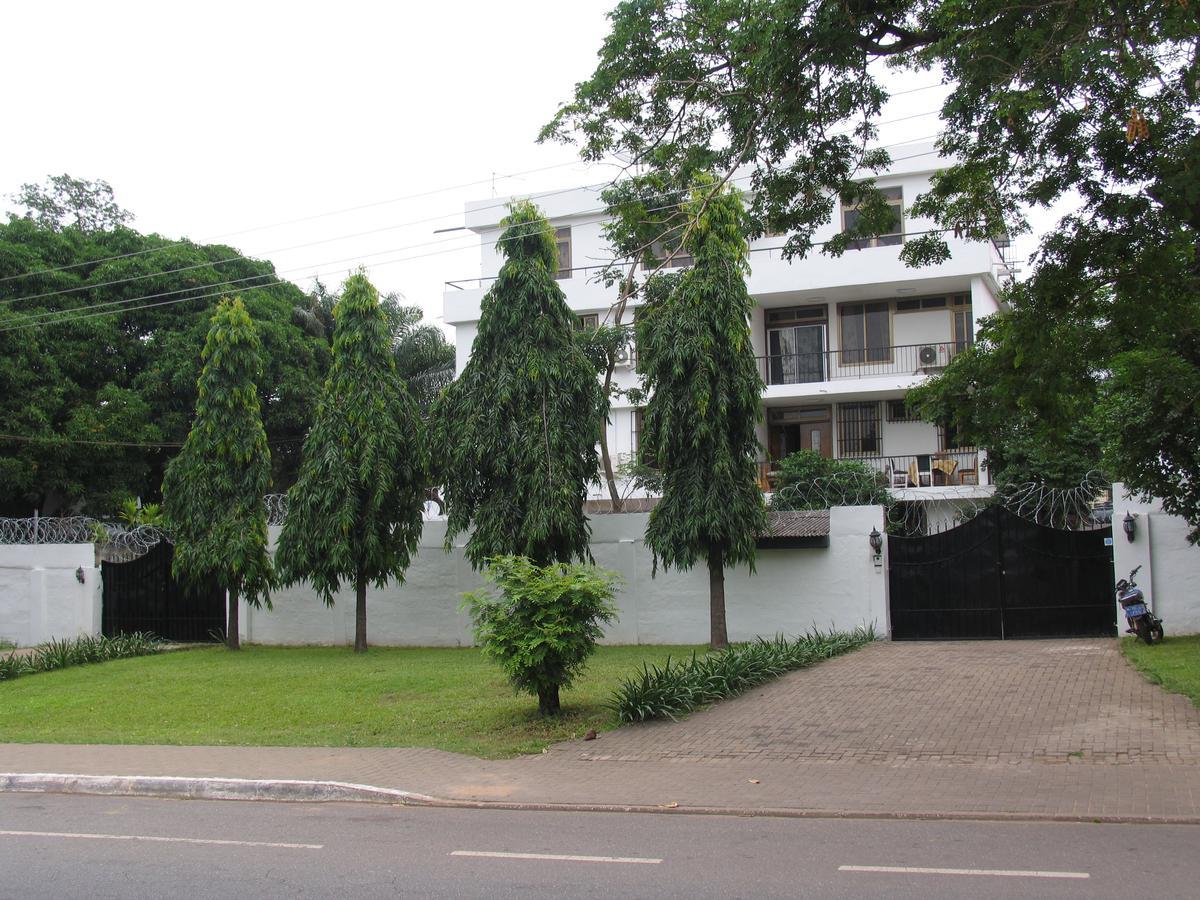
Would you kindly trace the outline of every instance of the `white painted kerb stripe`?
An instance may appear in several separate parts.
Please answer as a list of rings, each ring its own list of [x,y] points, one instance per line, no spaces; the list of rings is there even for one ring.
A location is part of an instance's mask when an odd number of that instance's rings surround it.
[[[587,862],[619,863],[632,864],[658,864],[662,862],[662,858],[646,858],[549,854],[491,851],[456,850],[451,852],[451,856],[512,859]]]
[[[1087,879],[1091,876],[1085,872],[1066,872],[1031,870],[972,869],[962,868],[947,868],[841,865],[839,871],[877,873],[923,874],[977,876],[1019,877],[1061,879]]]
[[[106,834],[0,830],[0,837],[39,837],[98,840],[134,841],[207,845],[319,850],[324,848],[322,844],[307,844],[208,839],[156,836]]]

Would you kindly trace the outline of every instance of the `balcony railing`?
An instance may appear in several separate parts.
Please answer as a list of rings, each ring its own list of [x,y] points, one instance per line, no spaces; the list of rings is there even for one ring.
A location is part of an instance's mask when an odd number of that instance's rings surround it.
[[[981,468],[978,451],[965,449],[912,455],[845,457],[843,461],[861,463],[878,473],[882,485],[896,490],[920,487],[969,486],[988,483],[986,470]],[[765,491],[774,491],[778,486],[778,461],[760,461],[758,465],[760,486]]]
[[[906,345],[771,355],[758,358],[760,373],[767,385],[799,384],[840,379],[893,375],[915,375],[935,371],[947,365],[952,358],[967,347],[964,342],[945,341]]]

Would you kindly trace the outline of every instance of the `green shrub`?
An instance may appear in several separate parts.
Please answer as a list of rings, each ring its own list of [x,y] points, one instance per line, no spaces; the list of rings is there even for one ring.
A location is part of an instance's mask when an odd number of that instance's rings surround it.
[[[524,556],[500,556],[487,561],[487,578],[499,588],[498,596],[479,591],[464,595],[463,607],[469,611],[474,625],[475,638],[485,654],[498,660],[516,691],[537,695],[541,715],[554,715],[560,711],[559,690],[572,684],[603,633],[602,624],[614,621],[617,613],[611,601],[619,584],[619,577],[591,566],[555,563],[540,567]]]
[[[771,640],[762,639],[699,656],[693,653],[690,659],[673,661],[669,659],[661,666],[643,666],[642,671],[621,684],[609,703],[622,723],[662,718],[675,719],[699,707],[739,693],[785,673],[855,649],[876,639],[873,625],[847,632],[822,632],[818,630],[791,640],[780,635]]]
[[[5,657],[0,658],[0,681],[11,680],[23,674],[29,673],[30,669],[27,659],[23,656],[14,655],[10,655]]]
[[[36,647],[30,655],[21,657],[11,656],[0,660],[0,681],[12,679],[22,675],[56,670],[73,666],[158,653],[162,648],[162,642],[153,635],[145,633],[131,633],[113,637],[93,636],[83,636],[72,639],[54,639]]]

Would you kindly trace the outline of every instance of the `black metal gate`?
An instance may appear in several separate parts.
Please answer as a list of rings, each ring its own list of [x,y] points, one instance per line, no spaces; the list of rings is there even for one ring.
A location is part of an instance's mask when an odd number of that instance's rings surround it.
[[[1021,518],[995,504],[963,524],[941,533],[918,537],[888,536],[889,582],[892,638],[900,640],[930,640],[1110,636],[1117,632],[1113,595],[1112,528],[1073,532],[1045,527]]]
[[[107,636],[132,632],[150,632],[165,640],[184,642],[221,641],[225,630],[225,608],[224,593],[216,584],[200,589],[185,589],[171,577],[171,566],[174,550],[168,541],[162,540],[140,558],[127,562],[102,562],[103,592],[102,633]]]

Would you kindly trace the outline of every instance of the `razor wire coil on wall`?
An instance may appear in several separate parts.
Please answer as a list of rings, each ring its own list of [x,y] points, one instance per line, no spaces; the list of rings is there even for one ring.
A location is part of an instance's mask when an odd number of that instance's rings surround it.
[[[1111,483],[1100,471],[1092,470],[1077,487],[1057,488],[1042,482],[1027,482],[998,486],[991,495],[983,495],[976,486],[951,486],[932,488],[905,488],[893,492],[880,482],[857,473],[839,473],[789,485],[774,493],[770,504],[773,509],[828,509],[836,506],[881,505],[887,509],[888,532],[903,536],[916,536],[945,531],[971,520],[987,507],[999,504],[1019,517],[1043,526],[1064,530],[1094,530],[1111,524]]]

